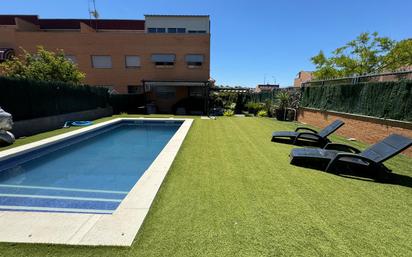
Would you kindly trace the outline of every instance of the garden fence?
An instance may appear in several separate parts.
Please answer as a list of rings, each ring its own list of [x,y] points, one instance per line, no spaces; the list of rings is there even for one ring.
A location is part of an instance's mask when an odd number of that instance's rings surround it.
[[[300,106],[333,111],[365,115],[388,119],[412,121],[412,80],[388,82],[374,82],[355,84],[348,84],[330,85],[303,87],[302,96]]]
[[[412,70],[403,71],[386,73],[369,74],[349,77],[340,78],[324,80],[314,80],[303,83],[301,87],[322,86],[333,85],[350,84],[369,83],[378,82],[401,81],[408,80],[412,80]]]
[[[99,107],[103,108],[109,106],[109,95],[106,88],[91,86],[69,84],[71,83],[37,81],[22,79],[16,79],[0,77],[0,107],[12,114],[14,120],[23,120],[49,116],[94,109]]]

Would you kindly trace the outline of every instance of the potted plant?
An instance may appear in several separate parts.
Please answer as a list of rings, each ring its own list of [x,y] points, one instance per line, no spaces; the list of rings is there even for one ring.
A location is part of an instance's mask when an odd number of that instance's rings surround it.
[[[277,95],[277,97],[279,104],[278,108],[276,110],[276,116],[277,120],[279,120],[283,121],[287,120],[287,109],[289,106],[290,100],[290,96],[288,92],[286,91],[280,91]]]

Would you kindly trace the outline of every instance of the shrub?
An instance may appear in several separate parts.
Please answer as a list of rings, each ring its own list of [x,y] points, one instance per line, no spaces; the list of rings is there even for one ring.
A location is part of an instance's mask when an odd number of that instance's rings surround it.
[[[226,109],[223,115],[225,116],[228,116],[229,117],[234,115],[234,111],[229,109],[227,111]]]
[[[6,77],[35,80],[68,82],[76,84],[80,84],[86,75],[78,69],[77,65],[70,61],[66,58],[64,53],[61,49],[56,53],[45,50],[42,46],[38,46],[36,54],[29,53],[23,49],[23,54],[18,58],[14,58],[5,62],[0,64],[0,73]]]
[[[286,91],[281,91],[277,94],[277,98],[279,101],[279,107],[280,109],[284,109],[289,107],[290,100],[290,96],[288,92]]]
[[[260,103],[252,102],[247,103],[246,105],[248,112],[253,114],[256,115],[259,111],[264,110],[265,106],[264,104]]]
[[[268,116],[268,112],[264,110],[262,110],[258,112],[257,115],[259,117],[267,117]]]

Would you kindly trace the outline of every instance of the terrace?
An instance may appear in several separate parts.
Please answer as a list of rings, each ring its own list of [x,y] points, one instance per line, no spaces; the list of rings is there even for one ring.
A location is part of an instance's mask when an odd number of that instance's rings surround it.
[[[300,124],[293,122],[283,122],[268,118],[251,118],[223,117],[216,120],[205,120],[196,118],[153,203],[148,214],[131,247],[97,247],[0,243],[0,252],[5,256],[44,256],[48,255],[71,256],[265,256],[404,256],[410,255],[411,235],[410,214],[412,210],[411,192],[412,180],[412,159],[401,154],[384,163],[395,172],[387,184],[357,177],[340,176],[290,165],[288,155],[295,146],[270,142],[270,135],[275,130],[292,130]],[[75,128],[56,130],[17,140],[13,147],[63,133]],[[346,143],[365,149],[365,144],[358,142],[350,142],[342,137],[333,135],[331,141]],[[116,116],[96,120],[100,122],[119,117],[137,117],[130,115]],[[28,227],[26,232],[35,238],[37,232]]]

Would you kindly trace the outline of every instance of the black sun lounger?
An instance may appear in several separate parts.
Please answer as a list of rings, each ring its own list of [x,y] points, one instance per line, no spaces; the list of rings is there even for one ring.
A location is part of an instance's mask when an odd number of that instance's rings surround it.
[[[322,130],[318,132],[312,129],[304,127],[299,127],[294,131],[278,131],[272,133],[272,142],[278,142],[291,143],[296,145],[301,144],[319,146],[324,146],[331,141],[326,137],[328,136],[344,125],[344,122],[340,120],[336,120]]]
[[[412,139],[396,134],[392,134],[379,142],[371,146],[362,152],[353,147],[342,144],[337,144],[331,143],[326,145],[323,149],[317,148],[307,148],[293,149],[290,154],[291,164],[307,167],[320,169],[327,172],[338,173],[340,168],[347,168],[351,170],[358,168],[362,170],[367,170],[379,173],[382,172],[391,172],[388,168],[383,165],[383,162],[398,154],[412,145]]]

